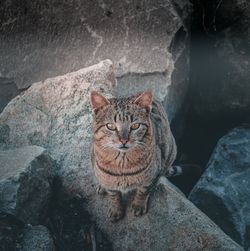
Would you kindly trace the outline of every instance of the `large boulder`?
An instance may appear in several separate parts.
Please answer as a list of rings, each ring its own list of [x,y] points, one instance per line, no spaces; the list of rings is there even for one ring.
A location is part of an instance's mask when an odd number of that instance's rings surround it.
[[[1,34],[0,41],[1,46],[0,53],[1,60],[0,64],[1,74],[14,79],[20,89],[26,88],[31,84],[46,78],[64,74],[95,64],[101,60],[108,58],[114,62],[115,73],[118,78],[120,94],[127,94],[140,89],[151,88],[155,89],[158,96],[167,102],[171,99],[176,105],[168,106],[171,117],[179,110],[186,92],[188,79],[189,65],[188,53],[189,49],[188,20],[190,16],[191,8],[188,0],[160,0],[156,1],[152,0],[142,1],[137,0],[119,1],[64,0],[59,4],[54,0],[25,1],[21,3],[14,0],[2,2],[0,9],[0,30]]]
[[[53,194],[51,198],[48,216],[48,220],[47,218],[45,224],[49,229],[53,237],[56,248],[56,250],[74,250],[78,251],[83,250],[89,250],[112,251],[112,247],[111,242],[107,240],[106,236],[101,232],[99,228],[95,227],[95,223],[86,209],[86,203],[85,199],[74,193],[65,193],[62,188],[60,178],[55,178],[53,184]]]
[[[17,219],[14,215],[2,212],[0,212],[0,244],[1,250],[18,250],[18,247],[20,247],[20,239],[22,235],[22,232],[24,228],[25,224],[21,221]]]
[[[55,161],[53,161],[44,148],[36,146],[27,146],[12,150],[0,151],[0,211],[6,213],[14,215],[21,220],[27,223],[36,224],[45,217],[50,195],[51,194],[50,183],[53,175],[53,171],[56,167]]]
[[[41,225],[36,225],[38,226],[26,226],[23,232],[23,235],[22,240],[20,245],[22,251],[55,251],[55,248],[54,243],[49,231],[46,227]]]
[[[250,196],[249,198],[250,190],[250,128],[236,128],[220,139],[213,153],[207,166],[207,170],[192,191],[189,198],[194,204],[204,212],[213,220],[232,238],[246,248],[248,251],[250,247]]]
[[[217,226],[180,194],[172,189],[164,177],[151,199],[149,213],[140,218],[134,218],[128,211],[126,218],[116,224],[110,222],[107,215],[107,209],[110,203],[106,197],[100,197],[96,193],[96,183],[90,161],[90,153],[92,133],[91,126],[92,120],[89,96],[91,89],[100,90],[107,95],[115,92],[115,81],[110,61],[104,61],[97,65],[72,73],[62,76],[48,79],[43,82],[35,83],[21,95],[11,101],[0,116],[0,123],[9,127],[9,138],[5,141],[8,146],[24,145],[34,143],[47,147],[51,156],[57,160],[61,167],[58,174],[62,180],[63,190],[72,195],[79,195],[84,198],[89,212],[99,227],[113,244],[114,250],[197,250],[234,250],[243,250],[220,230]]]
[[[96,218],[97,223],[101,230],[105,232],[110,240],[112,240],[114,250],[122,250],[127,251],[132,250],[136,251],[143,250],[151,250],[158,251],[163,250],[176,251],[185,250],[190,251],[195,250],[199,251],[203,250],[212,251],[244,250],[239,246],[226,235],[204,214],[200,211],[188,200],[173,189],[171,189],[166,178],[162,177],[159,181],[157,187],[151,197],[149,211],[146,215],[137,218],[129,211],[130,207],[128,205],[127,216],[123,220],[117,223],[111,223],[107,216],[107,212],[110,205],[109,200],[105,198],[101,198],[97,196],[93,196],[89,204],[89,209]]]
[[[248,0],[226,1],[212,1],[202,0],[203,6],[200,1],[196,1],[196,12],[198,17],[194,26],[196,30],[194,32],[192,56],[193,67],[192,87],[190,93],[190,98],[195,112],[201,116],[204,120],[212,120],[217,119],[222,121],[227,117],[230,121],[233,118],[241,118],[248,115],[250,110],[250,87],[249,83],[250,75],[249,67],[250,63],[250,47],[249,43],[250,35],[250,4]]]
[[[12,100],[4,110],[0,116],[0,128],[4,135],[0,136],[3,148],[24,146],[34,144],[46,148],[59,165],[61,167],[60,172],[63,177],[67,177],[65,181],[69,187],[79,186],[83,182],[86,187],[85,191],[89,191],[92,185],[92,181],[84,181],[84,175],[92,170],[88,168],[90,145],[92,137],[91,116],[91,107],[89,98],[90,94],[90,90],[99,90],[109,97],[115,91],[116,82],[111,61],[105,60],[96,65],[57,77],[48,79],[42,82],[35,83],[26,91]],[[71,174],[76,181],[70,179]]]

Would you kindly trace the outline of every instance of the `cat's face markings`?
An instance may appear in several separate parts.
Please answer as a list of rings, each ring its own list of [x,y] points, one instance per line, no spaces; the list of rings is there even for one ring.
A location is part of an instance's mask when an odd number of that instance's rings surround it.
[[[116,114],[113,118],[111,117],[109,121],[103,129],[103,132],[108,136],[106,139],[106,145],[117,149],[120,151],[125,152],[131,149],[136,146],[139,142],[143,141],[143,137],[147,130],[148,126],[148,121],[147,116],[142,116],[142,114],[138,116],[131,116],[128,108],[127,110]],[[144,112],[146,115],[146,110]]]
[[[145,136],[148,130],[151,126],[150,121],[150,112],[152,100],[152,93],[147,93],[141,95],[134,100],[124,99],[118,99],[106,100],[102,95],[98,93],[94,105],[92,97],[92,105],[95,113],[94,120],[94,127],[96,128],[94,136],[95,139],[102,148],[112,148],[124,152],[130,151],[136,147],[141,147],[145,146]],[[94,97],[96,94],[94,92]]]

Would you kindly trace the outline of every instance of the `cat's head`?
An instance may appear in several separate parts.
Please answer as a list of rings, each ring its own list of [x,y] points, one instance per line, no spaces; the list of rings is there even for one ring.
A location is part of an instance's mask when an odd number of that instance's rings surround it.
[[[151,91],[147,91],[141,94],[126,98],[117,98],[108,99],[96,91],[91,91],[91,101],[93,112],[93,124],[94,142],[103,149],[118,150],[122,152],[126,152],[136,148],[145,148],[152,135],[152,128],[150,116],[151,108],[153,100],[153,96]]]

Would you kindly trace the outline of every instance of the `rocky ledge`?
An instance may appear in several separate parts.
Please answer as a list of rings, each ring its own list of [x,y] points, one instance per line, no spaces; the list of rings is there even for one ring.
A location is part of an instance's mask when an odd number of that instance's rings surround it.
[[[108,95],[116,92],[116,84],[111,61],[107,60],[94,66],[61,76],[48,79],[42,82],[35,83],[26,91],[11,101],[0,115],[0,127],[6,129],[1,131],[5,132],[0,138],[2,140],[1,145],[5,153],[9,148],[20,147],[35,144],[46,149],[48,153],[57,163],[58,167],[52,167],[52,173],[57,175],[62,181],[62,190],[70,196],[77,196],[84,198],[86,209],[97,226],[107,237],[112,244],[113,250],[210,250],[236,250],[244,250],[230,238],[206,216],[180,193],[175,191],[165,178],[161,179],[151,198],[149,212],[145,216],[136,218],[128,212],[126,218],[116,224],[110,223],[106,213],[109,205],[109,200],[96,194],[96,183],[90,162],[91,130],[91,110],[89,100],[89,92],[93,89],[101,91]],[[4,182],[8,181],[9,177],[5,177]],[[15,177],[15,171],[11,174]],[[32,198],[28,199],[32,203]],[[1,200],[1,204],[6,202]],[[42,170],[48,170],[41,167]]]
[[[250,190],[250,127],[243,127],[234,129],[220,139],[210,159],[205,172],[197,184],[192,191],[189,197],[191,201],[215,222],[232,238],[243,246],[244,246],[247,251],[250,247],[250,196],[249,198]]]
[[[52,179],[52,172],[56,172],[56,163],[49,155],[44,148],[36,146],[27,146],[11,150],[0,151],[0,167],[1,165],[0,174],[0,211],[14,215],[21,220],[31,224],[37,224],[45,216],[48,206],[48,202],[51,191],[50,186]]]

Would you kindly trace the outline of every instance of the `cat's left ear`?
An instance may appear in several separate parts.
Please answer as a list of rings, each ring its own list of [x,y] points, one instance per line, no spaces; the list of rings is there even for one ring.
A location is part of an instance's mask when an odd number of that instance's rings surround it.
[[[139,97],[137,97],[133,103],[134,103],[140,106],[144,107],[150,111],[151,111],[153,99],[153,95],[152,91],[147,91],[143,92]]]
[[[90,96],[92,107],[95,112],[100,108],[110,104],[110,102],[102,95],[98,92],[96,91],[92,91],[90,95]]]

